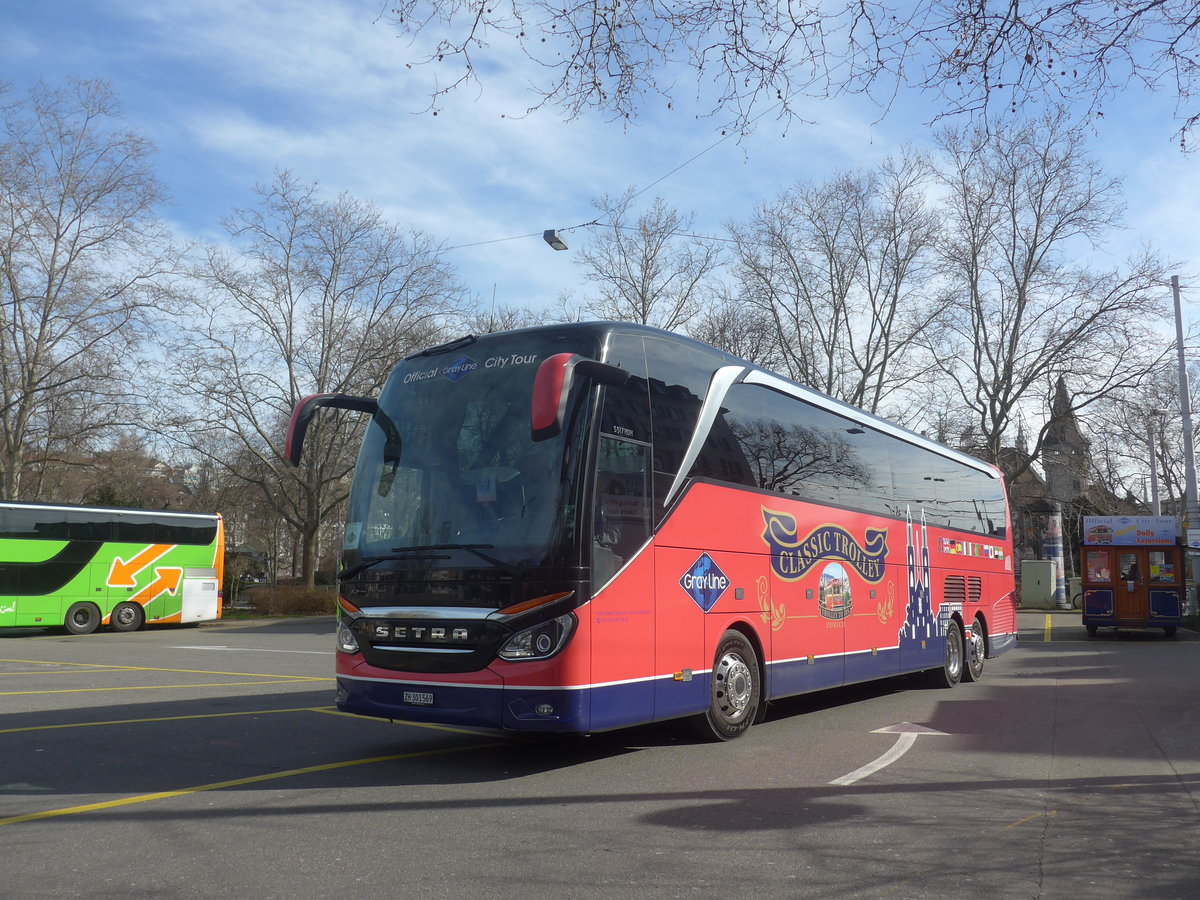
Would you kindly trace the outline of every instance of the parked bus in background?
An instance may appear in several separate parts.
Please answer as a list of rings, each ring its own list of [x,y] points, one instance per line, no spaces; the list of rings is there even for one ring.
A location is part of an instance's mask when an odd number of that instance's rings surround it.
[[[221,587],[224,548],[223,525],[220,515],[0,501],[0,626],[61,627],[74,634],[90,634],[103,624],[116,631],[136,631],[148,623],[190,623],[220,618],[222,610]]]
[[[985,661],[1015,644],[1016,620],[1009,517],[1002,477],[994,467],[691,339],[639,325],[577,322],[466,338],[413,355],[396,365],[378,399],[322,394],[298,402],[289,427],[289,457],[298,463],[307,425],[322,406],[370,413],[351,491],[340,582],[336,702],[342,711],[395,719],[540,732],[593,732],[688,715],[716,739],[742,735],[772,698],[924,670],[943,686],[981,677]]]

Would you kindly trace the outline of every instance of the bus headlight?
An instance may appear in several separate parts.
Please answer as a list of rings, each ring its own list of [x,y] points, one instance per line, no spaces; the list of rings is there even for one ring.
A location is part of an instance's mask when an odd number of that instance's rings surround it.
[[[576,619],[573,613],[568,613],[520,632],[513,636],[499,651],[499,657],[506,660],[527,660],[548,658],[559,652],[566,643],[575,629]]]
[[[360,650],[359,645],[351,629],[343,622],[339,622],[337,626],[336,636],[337,648],[340,652],[348,654],[356,654]]]

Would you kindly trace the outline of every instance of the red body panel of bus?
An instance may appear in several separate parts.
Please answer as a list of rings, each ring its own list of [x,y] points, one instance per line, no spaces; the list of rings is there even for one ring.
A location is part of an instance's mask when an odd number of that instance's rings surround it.
[[[1012,552],[1008,540],[937,528],[913,510],[911,522],[857,514],[763,493],[698,482],[690,487],[651,541],[578,611],[579,624],[569,644],[554,659],[538,662],[495,662],[481,672],[433,676],[371,668],[360,657],[338,653],[339,706],[352,711],[395,718],[525,730],[590,732],[699,713],[708,707],[714,649],[727,628],[745,631],[757,649],[764,673],[764,697],[772,698],[942,666],[945,628],[952,618],[965,630],[983,625],[991,656],[1011,647],[1016,637]]]

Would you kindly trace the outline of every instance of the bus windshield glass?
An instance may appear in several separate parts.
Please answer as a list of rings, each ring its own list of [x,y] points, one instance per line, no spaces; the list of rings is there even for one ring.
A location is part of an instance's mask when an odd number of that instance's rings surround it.
[[[571,347],[544,334],[535,339],[509,336],[501,340],[484,338],[450,352],[411,358],[396,366],[379,398],[379,410],[368,427],[357,466],[349,507],[343,561],[347,571],[379,559],[416,557],[415,551],[463,550],[473,565],[531,566],[560,563],[573,544],[576,525],[574,486],[578,462],[569,451],[569,434],[534,443],[531,436],[530,415],[533,382],[539,364],[550,355],[566,351],[594,357],[598,349],[576,334]]]

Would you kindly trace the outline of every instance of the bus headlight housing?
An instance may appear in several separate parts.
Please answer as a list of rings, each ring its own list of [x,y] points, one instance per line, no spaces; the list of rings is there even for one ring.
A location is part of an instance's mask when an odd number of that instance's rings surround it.
[[[574,613],[568,613],[517,633],[502,647],[498,654],[500,658],[512,661],[543,659],[551,657],[561,650],[573,633],[577,621]]]
[[[336,637],[337,647],[338,651],[348,654],[356,654],[361,651],[359,645],[353,633],[346,623],[339,621],[337,626]]]

